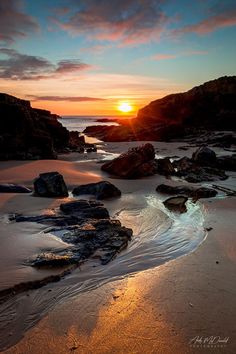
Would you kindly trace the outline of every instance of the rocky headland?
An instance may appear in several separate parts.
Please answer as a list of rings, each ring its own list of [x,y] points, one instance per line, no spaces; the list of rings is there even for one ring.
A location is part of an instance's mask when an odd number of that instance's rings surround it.
[[[76,132],[69,132],[58,120],[59,116],[46,110],[32,108],[30,102],[4,93],[0,93],[0,110],[1,114],[0,127],[0,160],[4,160],[17,159],[15,160],[53,159],[57,158],[58,153],[74,151],[83,152],[86,150],[91,151],[96,151],[96,147],[92,144],[86,144],[83,136]]]
[[[203,138],[207,131],[208,141],[218,142],[217,138],[214,133],[216,131],[236,131],[236,76],[226,76],[205,83],[190,90],[182,93],[172,94],[156,100],[139,110],[136,118],[119,121],[120,126],[90,126],[85,129],[85,134],[93,136],[105,141],[111,142],[120,141],[168,141],[172,139],[181,139],[196,136]],[[236,142],[236,135],[231,136],[227,135],[226,137],[220,137],[221,143],[230,144],[230,142]]]

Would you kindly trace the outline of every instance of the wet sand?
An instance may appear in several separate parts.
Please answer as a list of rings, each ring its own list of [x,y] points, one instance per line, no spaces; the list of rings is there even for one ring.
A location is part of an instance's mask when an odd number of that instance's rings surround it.
[[[207,352],[211,350],[215,353],[235,353],[236,345],[236,328],[234,322],[236,313],[235,286],[236,241],[235,237],[236,221],[235,215],[236,197],[224,199],[220,198],[202,201],[203,205],[207,212],[204,226],[213,228],[206,239],[194,252],[161,265],[100,286],[96,289],[76,295],[74,298],[62,301],[31,329],[27,331],[24,337],[14,346],[4,352],[8,354],[23,354],[86,353],[184,353]],[[40,172],[51,170],[62,172],[69,186],[100,180],[103,176],[99,170],[99,165],[92,161],[79,165],[72,161],[37,161],[28,163],[10,162],[3,163],[0,177],[0,181],[23,183],[31,187],[33,178]],[[23,207],[23,211],[37,212],[57,205],[62,200],[52,200],[19,195],[1,195],[2,212],[10,212]],[[194,337],[229,337],[227,344],[218,344],[213,349],[192,347],[190,343]],[[147,188],[153,188],[163,181],[163,177],[157,177],[136,181],[134,192]],[[132,181],[112,180],[124,193],[129,191]],[[221,185],[235,187],[235,178],[232,176]],[[119,144],[110,145],[110,151],[117,153],[122,148]],[[172,146],[171,151],[179,156],[189,154],[191,150],[186,152],[174,151]],[[108,203],[109,210],[115,210],[114,205]],[[64,159],[75,159],[74,155]]]

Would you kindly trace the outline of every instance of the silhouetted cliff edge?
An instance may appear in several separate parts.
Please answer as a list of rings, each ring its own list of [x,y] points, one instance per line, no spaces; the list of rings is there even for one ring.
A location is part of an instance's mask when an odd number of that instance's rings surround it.
[[[153,101],[138,112],[137,117],[131,120],[121,121],[119,127],[114,126],[110,127],[90,127],[85,130],[86,134],[97,137],[105,141],[147,140],[164,140],[174,138],[182,137],[200,130],[236,130],[236,76],[226,76],[205,83],[186,92],[168,95],[163,98]]]
[[[4,93],[0,93],[0,160],[15,159],[53,159],[57,158],[57,153],[72,149],[83,148],[84,139],[76,132],[69,132],[58,120],[59,116],[52,114],[46,110],[32,108],[30,102],[25,100],[19,99]]]

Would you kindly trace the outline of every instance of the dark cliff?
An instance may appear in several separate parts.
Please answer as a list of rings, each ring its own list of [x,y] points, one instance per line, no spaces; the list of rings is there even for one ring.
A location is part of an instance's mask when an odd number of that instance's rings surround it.
[[[211,131],[214,130],[229,130],[236,131],[236,76],[225,77],[210,81],[183,93],[172,94],[152,102],[143,108],[139,110],[137,117],[131,120],[120,120],[120,127],[90,127],[86,129],[85,133],[105,141],[116,141],[137,140],[144,141],[167,140],[174,138],[181,138],[193,133],[203,130]]]
[[[210,81],[194,88],[184,93],[172,94],[160,99],[154,101],[139,111],[137,117],[137,122],[141,123],[145,121],[151,124],[157,124],[161,126],[173,124],[185,124],[185,126],[196,127],[200,127],[212,129],[236,129],[236,76],[229,77],[225,76],[215,80]]]
[[[62,151],[68,147],[70,138],[70,133],[58,120],[59,116],[52,114],[48,111],[39,109],[32,108],[30,102],[25,100],[22,100],[4,93],[0,93],[0,160],[13,159],[34,159],[57,158],[57,152]]]

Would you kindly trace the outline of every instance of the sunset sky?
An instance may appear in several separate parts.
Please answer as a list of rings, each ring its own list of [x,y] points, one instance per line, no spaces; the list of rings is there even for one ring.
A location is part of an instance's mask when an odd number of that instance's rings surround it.
[[[184,91],[204,82],[225,75],[236,75],[236,1],[201,0],[197,1],[181,0],[39,0],[0,0],[0,91],[31,100],[33,106],[48,109],[59,115],[118,115],[117,106],[122,102],[128,102],[133,108],[132,114],[150,101],[170,93]]]

